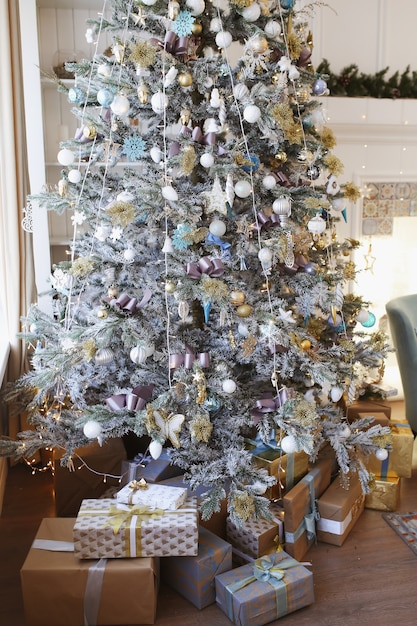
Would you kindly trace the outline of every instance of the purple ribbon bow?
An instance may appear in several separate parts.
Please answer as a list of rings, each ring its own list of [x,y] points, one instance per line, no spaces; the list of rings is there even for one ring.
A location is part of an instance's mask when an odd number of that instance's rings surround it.
[[[272,393],[265,393],[256,401],[251,413],[253,420],[254,424],[257,424],[263,418],[265,414],[273,412],[283,405],[287,401],[289,397],[288,388],[283,387],[276,396],[272,396]]]
[[[208,368],[210,365],[210,358],[209,353],[205,352],[195,354],[188,349],[185,354],[171,354],[169,357],[169,369],[175,369],[182,366],[187,369],[191,369],[196,358],[202,368]]]
[[[273,214],[268,216],[262,211],[260,211],[257,216],[258,220],[258,225],[255,225],[255,230],[259,230],[280,227],[280,220],[278,214]]]
[[[207,257],[202,257],[198,263],[190,262],[186,264],[185,268],[187,275],[194,279],[200,279],[203,274],[205,274],[211,277],[220,277],[224,272],[224,267],[223,263],[220,259],[216,259],[212,260]]]
[[[135,297],[130,297],[127,293],[123,293],[117,298],[110,301],[111,305],[129,313],[134,313],[144,306],[149,302],[152,295],[152,291],[146,286],[141,302]]]
[[[116,411],[126,408],[132,411],[137,411],[141,410],[145,407],[146,403],[150,401],[152,396],[154,385],[143,386],[145,385],[134,387],[130,393],[122,394],[115,394],[105,400],[109,409]]]

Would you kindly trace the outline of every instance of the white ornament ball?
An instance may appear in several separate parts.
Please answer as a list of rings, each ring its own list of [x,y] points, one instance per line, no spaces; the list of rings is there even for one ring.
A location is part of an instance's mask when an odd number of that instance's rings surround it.
[[[151,158],[154,163],[159,164],[163,158],[163,154],[160,148],[156,146],[155,146],[150,149],[150,154]]]
[[[387,459],[388,457],[388,452],[387,450],[383,448],[379,448],[375,453],[376,458],[380,461],[383,461]]]
[[[156,113],[160,114],[164,112],[164,111],[168,105],[168,98],[164,93],[160,92],[156,92],[152,97],[151,100],[151,104],[152,110]]]
[[[281,30],[281,25],[277,22],[273,20],[267,22],[264,28],[264,31],[266,35],[272,39],[274,39],[278,37],[281,33],[282,29]]]
[[[73,163],[75,158],[73,153],[71,150],[64,148],[59,151],[57,155],[57,159],[60,164],[65,166],[69,166]]]
[[[107,64],[100,64],[97,68],[97,73],[102,76],[105,77],[109,77],[111,74],[111,66]]]
[[[130,247],[123,252],[124,259],[129,262],[131,262],[134,260],[135,256],[135,252]]]
[[[214,162],[214,156],[210,153],[205,153],[201,155],[200,159],[200,163],[203,167],[208,169],[209,168],[213,166]]]
[[[296,440],[294,436],[292,435],[287,435],[282,438],[280,446],[283,452],[288,454],[296,452],[298,448]]]
[[[220,19],[216,17],[211,20],[210,25],[209,27],[210,31],[218,33],[219,32],[222,30],[222,23]]]
[[[129,111],[130,107],[129,101],[127,97],[119,94],[115,96],[110,106],[110,108],[115,115],[121,117],[126,116]]]
[[[342,212],[346,205],[346,202],[344,198],[336,198],[331,201],[332,209],[337,212]]]
[[[255,105],[250,105],[246,106],[243,112],[243,116],[246,121],[251,124],[255,123],[260,119],[261,115],[261,111],[259,107]]]
[[[68,172],[68,179],[70,183],[76,184],[80,182],[82,177],[81,173],[80,171],[76,169],[73,169]]]
[[[243,323],[239,323],[238,325],[238,329],[237,329],[240,336],[245,337],[247,337],[249,334],[249,329],[247,325]]]
[[[97,351],[95,355],[95,361],[97,365],[102,366],[108,364],[113,360],[114,356],[114,355],[113,351],[109,348],[102,348],[98,350]]]
[[[356,317],[356,320],[360,323],[366,322],[368,318],[369,314],[367,310],[361,309]]]
[[[219,32],[218,32],[215,39],[216,43],[216,45],[220,48],[228,48],[232,44],[233,40],[231,33],[227,31],[221,31]]]
[[[146,360],[148,356],[148,353],[146,348],[142,346],[134,346],[130,351],[130,358],[134,364],[143,364]]]
[[[94,420],[88,420],[83,427],[83,431],[85,436],[89,439],[94,439],[99,437],[102,433],[102,428],[100,424],[96,421]]]
[[[269,190],[273,189],[276,186],[277,182],[274,176],[270,174],[271,175],[267,175],[263,178],[262,183],[265,188]]]
[[[190,11],[193,16],[197,16],[202,14],[204,12],[205,8],[205,4],[204,0],[186,0],[186,4]]]
[[[226,225],[223,221],[218,219],[214,219],[210,224],[209,226],[209,230],[211,234],[218,237],[222,237],[225,234],[226,230]]]
[[[260,481],[255,481],[252,485],[252,490],[255,494],[259,495],[263,495],[266,491],[267,487],[265,484]]]
[[[151,456],[154,460],[157,460],[160,456],[162,452],[162,446],[160,442],[154,440],[150,442],[149,447],[149,452]]]
[[[238,100],[242,100],[249,96],[249,92],[250,94],[248,87],[243,83],[239,83],[235,85],[233,89],[233,93],[236,99]]]
[[[258,253],[258,257],[262,264],[263,263],[269,263],[272,259],[272,252],[270,248],[265,247],[260,249]]]
[[[170,201],[174,201],[174,202],[178,200],[178,195],[176,191],[172,186],[169,185],[162,188],[162,194],[165,199]]]
[[[228,394],[233,394],[236,390],[237,387],[235,382],[231,379],[227,379],[223,381],[222,386],[223,391]]]
[[[332,387],[330,391],[330,395],[333,402],[337,402],[342,398],[343,394],[344,391],[342,387],[334,386],[336,387]]]
[[[259,5],[259,4],[255,3],[255,2],[250,5],[244,8],[241,13],[244,19],[248,22],[255,22],[260,17],[261,13],[261,9]]]
[[[339,434],[339,438],[342,439],[347,439],[349,438],[351,434],[351,430],[347,423]]]
[[[235,192],[238,197],[241,198],[245,198],[249,196],[252,192],[252,188],[250,182],[246,180],[242,179],[242,180],[237,181],[234,187]]]

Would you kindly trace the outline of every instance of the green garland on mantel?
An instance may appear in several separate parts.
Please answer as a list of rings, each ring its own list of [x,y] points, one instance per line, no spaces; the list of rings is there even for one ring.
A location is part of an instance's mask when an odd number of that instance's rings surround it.
[[[372,75],[361,72],[356,64],[352,64],[343,68],[339,75],[332,73],[329,62],[324,59],[316,69],[316,72],[325,79],[331,96],[346,97],[365,97],[399,99],[417,99],[417,71],[411,72],[409,65],[403,73],[397,71],[391,76],[387,78],[388,67]]]

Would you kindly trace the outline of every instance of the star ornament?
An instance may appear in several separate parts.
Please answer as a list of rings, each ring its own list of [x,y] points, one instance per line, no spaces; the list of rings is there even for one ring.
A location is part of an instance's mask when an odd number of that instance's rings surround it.
[[[293,314],[291,310],[287,311],[286,311],[280,307],[279,310],[279,318],[284,321],[288,323],[295,324],[296,320],[293,318]]]
[[[220,213],[226,216],[227,214],[227,194],[222,189],[218,176],[216,176],[213,185],[212,189],[201,194],[205,200],[206,204],[205,213],[208,214],[216,212]]]

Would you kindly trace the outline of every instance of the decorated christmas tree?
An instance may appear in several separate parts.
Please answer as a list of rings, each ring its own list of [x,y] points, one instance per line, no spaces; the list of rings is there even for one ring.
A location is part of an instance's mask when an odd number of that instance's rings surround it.
[[[34,429],[20,434],[17,441],[1,440],[1,454],[23,458],[46,446],[64,450],[63,463],[71,463],[75,450],[91,441],[133,435],[149,439],[149,454],[156,459],[165,445],[191,487],[207,486],[201,514],[208,518],[226,496],[231,517],[239,521],[268,513],[267,488],[277,480],[254,464],[246,439],[281,450],[282,455],[304,450],[313,462],[327,441],[334,448],[342,476],[358,471],[365,493],[370,479],[364,463],[369,454],[386,455],[386,430],[363,419],[348,425],[345,408],[380,374],[387,346],[384,335],[371,327],[376,323],[368,303],[348,289],[356,277],[351,253],[359,242],[338,240],[337,222],[347,218],[359,192],[352,183],[338,183],[344,167],[332,151],[336,142],[320,108],[328,86],[312,65],[313,42],[308,24],[311,6],[298,11],[293,0],[169,0],[112,0],[111,9],[88,24],[86,36],[92,42],[109,32],[114,41],[105,53],[66,66],[76,76],[72,87],[57,83],[73,104],[78,126],[75,138],[56,146],[63,173],[58,186],[35,196],[45,210],[71,212],[74,229],[70,260],[55,267],[51,276],[52,318],[33,305],[24,321],[24,336],[31,350],[31,370],[15,384],[29,398],[27,410]]]

